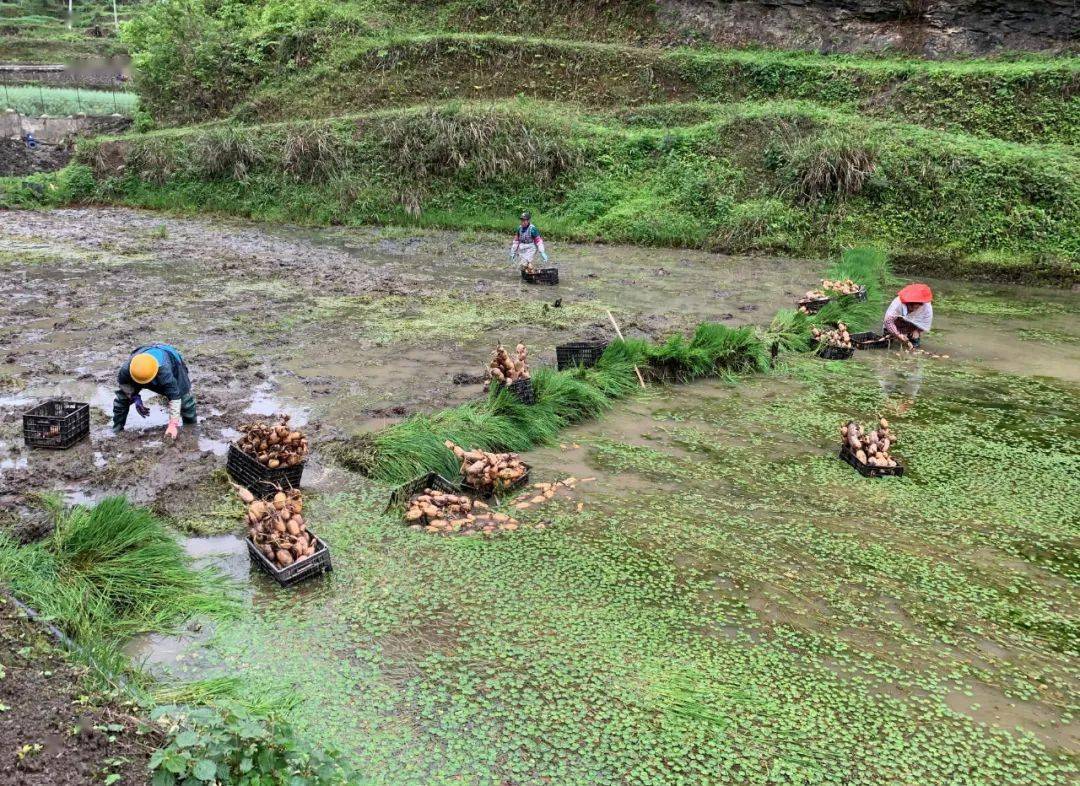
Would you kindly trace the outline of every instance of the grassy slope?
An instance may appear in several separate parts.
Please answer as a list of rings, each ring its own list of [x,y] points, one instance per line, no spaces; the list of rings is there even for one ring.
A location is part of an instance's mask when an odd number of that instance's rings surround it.
[[[106,200],[158,208],[207,209],[275,220],[285,219],[319,223],[410,222],[459,227],[502,227],[507,210],[533,206],[546,233],[555,236],[660,245],[683,245],[738,252],[755,250],[824,255],[872,238],[900,256],[918,256],[944,266],[975,265],[1004,275],[1068,283],[1075,279],[1080,239],[1080,162],[1071,149],[1013,144],[862,118],[799,102],[698,107],[709,119],[696,125],[643,128],[542,103],[509,102],[501,104],[378,112],[345,119],[248,127],[226,126],[170,131],[82,145],[77,156],[97,173],[96,182],[85,173],[77,198]],[[859,183],[830,186],[829,175],[859,151],[870,156],[874,170]],[[9,191],[7,202],[16,203],[28,193],[22,185]]]
[[[125,52],[115,33],[111,2],[76,2],[74,19],[69,27],[66,12],[66,4],[36,0],[15,0],[0,3],[0,61],[45,63],[62,62],[67,59],[94,56],[107,56]],[[117,4],[121,23],[130,16],[131,8],[140,0],[128,0]],[[90,35],[91,28],[101,31],[101,36]]]
[[[1074,144],[1080,139],[1080,62],[1075,59],[1000,61],[927,62],[909,59],[831,56],[802,53],[644,48],[589,42],[527,38],[490,34],[443,33],[396,36],[344,42],[309,69],[275,78],[260,86],[235,112],[244,119],[267,120],[348,114],[379,106],[397,106],[466,97],[477,99],[523,97],[578,102],[591,107],[625,110],[640,104],[804,99],[846,111],[1011,141]]]

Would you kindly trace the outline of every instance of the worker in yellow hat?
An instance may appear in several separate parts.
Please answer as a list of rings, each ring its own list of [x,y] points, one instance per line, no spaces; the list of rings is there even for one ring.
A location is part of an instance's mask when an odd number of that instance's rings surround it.
[[[149,416],[149,409],[141,398],[140,393],[143,388],[168,399],[169,419],[165,434],[173,439],[177,437],[181,422],[191,425],[197,423],[196,402],[191,392],[191,384],[187,367],[179,351],[171,345],[158,343],[142,346],[134,350],[118,373],[118,384],[113,407],[113,431],[118,432],[123,430],[127,420],[129,408],[133,405],[143,418]]]

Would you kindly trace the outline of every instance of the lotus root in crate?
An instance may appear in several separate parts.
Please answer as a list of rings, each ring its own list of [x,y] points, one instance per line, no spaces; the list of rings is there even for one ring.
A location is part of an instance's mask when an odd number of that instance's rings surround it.
[[[523,269],[521,273],[522,280],[526,283],[531,284],[555,286],[559,284],[559,272],[558,268],[544,268],[533,271],[527,271]]]
[[[246,538],[247,545],[250,558],[265,572],[273,578],[283,587],[287,587],[295,585],[306,579],[331,571],[332,567],[328,544],[312,532],[316,542],[316,549],[313,554],[285,567],[280,567],[270,560],[258,546],[254,543],[250,537]]]
[[[54,449],[67,449],[89,435],[89,404],[57,399],[46,401],[23,414],[23,431],[24,441],[27,446]]]
[[[305,461],[290,467],[279,467],[271,469],[233,444],[229,445],[226,471],[236,482],[262,499],[271,496],[279,489],[300,488]]]
[[[458,493],[458,487],[436,472],[430,472],[401,485],[392,492],[386,511],[404,509],[413,496],[423,493],[426,489],[430,489],[447,493]]]

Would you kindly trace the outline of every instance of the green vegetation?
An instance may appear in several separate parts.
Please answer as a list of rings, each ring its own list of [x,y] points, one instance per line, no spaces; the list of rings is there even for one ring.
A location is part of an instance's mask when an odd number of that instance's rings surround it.
[[[52,535],[36,544],[20,546],[0,531],[0,580],[22,599],[51,620],[111,669],[119,671],[118,648],[139,633],[166,631],[196,615],[220,616],[235,613],[236,607],[227,583],[215,569],[194,570],[182,547],[149,510],[133,506],[123,498],[109,498],[90,508],[78,506],[67,511],[55,509],[56,526]]]
[[[360,436],[336,451],[337,458],[348,467],[388,483],[399,484],[433,471],[452,479],[459,475],[459,461],[445,445],[447,439],[468,449],[518,452],[549,443],[563,427],[598,417],[618,399],[632,394],[638,386],[636,367],[651,381],[681,383],[708,376],[736,377],[770,369],[770,345],[775,342],[784,349],[807,348],[811,320],[782,314],[769,332],[759,335],[751,327],[733,328],[719,324],[700,324],[690,339],[678,334],[657,345],[642,340],[614,341],[593,368],[559,372],[545,367],[532,374],[536,403],[524,406],[508,391],[496,385],[485,402],[468,404],[431,415],[418,415],[376,433]],[[884,254],[867,249],[849,251],[827,275],[849,277],[867,284],[868,296],[866,302],[836,300],[812,319],[822,322],[844,319],[857,331],[881,313],[883,284],[886,271]]]
[[[66,0],[6,0],[0,3],[0,61],[42,63],[62,62],[68,59],[119,54],[125,51],[117,37],[111,0],[74,0],[74,17],[68,20]],[[142,0],[116,0],[117,18],[122,23],[129,18],[132,7]]]
[[[166,733],[166,743],[154,752],[149,762],[153,786],[211,782],[225,786],[357,786],[367,783],[341,765],[335,755],[322,750],[299,748],[289,726],[277,719],[254,713],[241,703],[220,702],[212,706],[195,707],[163,705],[154,709],[150,717]]]
[[[584,460],[595,481],[569,500],[514,515],[547,528],[488,540],[437,537],[409,531],[397,516],[383,513],[388,487],[322,498],[310,512],[335,549],[334,577],[302,598],[279,598],[220,633],[203,654],[215,668],[241,668],[290,687],[299,704],[290,718],[301,736],[346,747],[374,780],[397,784],[532,782],[614,784],[949,783],[1063,786],[1075,780],[1076,585],[1074,535],[1067,511],[1078,493],[1078,454],[1060,436],[1076,428],[1075,390],[1065,385],[987,372],[979,366],[881,355],[878,363],[829,363],[793,356],[775,375],[753,375],[732,386],[703,383],[662,388],[622,405],[597,427],[571,428],[559,440],[582,443],[589,455],[552,447],[531,456],[539,480],[560,478]],[[901,479],[865,480],[835,456],[838,423],[885,414],[901,436],[907,474]],[[902,381],[918,373],[922,386],[913,402]]]
[[[92,115],[118,114],[130,116],[134,113],[138,104],[138,97],[131,92],[45,87],[34,85],[5,85],[0,88],[4,101],[4,107],[26,115],[71,115],[81,113]]]
[[[1080,240],[1080,162],[1071,151],[984,140],[843,115],[801,103],[730,105],[721,116],[698,125],[662,129],[632,128],[542,104],[515,103],[394,111],[331,120],[254,126],[213,126],[90,142],[79,147],[78,161],[94,170],[95,180],[81,198],[160,208],[224,211],[266,219],[326,223],[413,223],[436,226],[489,228],[504,227],[507,206],[544,206],[543,225],[548,236],[660,245],[684,245],[731,252],[833,253],[871,236],[887,248],[944,260],[994,253],[1035,269],[1045,279],[1067,283],[1075,278]],[[22,183],[10,183],[1,201],[14,204],[33,199]]]

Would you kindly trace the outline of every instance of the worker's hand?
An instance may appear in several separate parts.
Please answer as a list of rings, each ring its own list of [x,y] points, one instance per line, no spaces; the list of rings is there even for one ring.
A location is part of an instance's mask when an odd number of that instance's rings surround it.
[[[905,339],[903,343],[904,347],[909,351],[913,351],[915,347],[911,340]]]
[[[516,255],[512,252],[512,251],[508,253],[508,260],[510,264],[513,264]]]
[[[133,398],[133,403],[139,415],[144,418],[148,417],[151,412],[141,399],[140,395],[136,394]]]
[[[177,438],[180,425],[180,419],[171,418],[168,423],[165,433],[169,438],[175,439]]]
[[[541,251],[541,257],[544,263],[547,263],[549,258],[546,252],[545,251]]]

